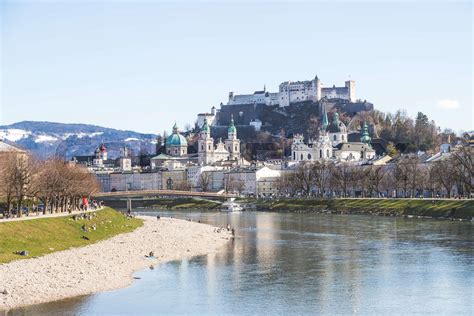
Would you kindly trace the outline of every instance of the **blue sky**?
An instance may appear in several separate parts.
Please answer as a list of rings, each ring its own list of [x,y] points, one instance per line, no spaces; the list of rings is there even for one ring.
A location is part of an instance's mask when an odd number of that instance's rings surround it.
[[[4,1],[0,4],[1,34],[1,93],[0,124],[8,124],[22,120],[40,120],[89,123],[123,129],[157,133],[170,129],[175,119],[180,126],[194,122],[197,113],[207,111],[227,100],[228,92],[250,93],[266,85],[268,91],[276,91],[281,81],[311,79],[317,74],[325,85],[342,85],[349,77],[356,81],[357,97],[373,102],[376,108],[383,111],[407,110],[410,116],[421,110],[442,127],[450,127],[457,131],[473,129],[473,67],[472,62],[473,8],[470,1],[338,2],[265,2],[258,4],[247,2],[194,2],[64,1],[48,2]]]

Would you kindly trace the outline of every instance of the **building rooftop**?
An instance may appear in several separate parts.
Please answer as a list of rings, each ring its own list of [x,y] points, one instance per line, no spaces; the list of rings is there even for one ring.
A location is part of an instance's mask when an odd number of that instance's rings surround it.
[[[4,140],[0,139],[0,152],[10,152],[23,153],[26,152],[22,149],[16,146],[5,142]]]

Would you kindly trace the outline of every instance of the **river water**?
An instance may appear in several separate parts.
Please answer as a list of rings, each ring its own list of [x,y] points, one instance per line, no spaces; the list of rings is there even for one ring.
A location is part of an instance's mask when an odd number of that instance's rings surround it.
[[[362,216],[251,212],[232,214],[209,212],[157,212],[146,214],[188,218],[219,226],[231,225],[236,228],[236,238],[218,253],[159,265],[153,270],[148,269],[134,274],[140,278],[127,288],[15,310],[8,315],[69,314],[81,315],[100,314],[189,314],[260,314],[274,315],[315,314],[435,314],[472,315],[474,310],[474,225],[470,222],[457,222]]]

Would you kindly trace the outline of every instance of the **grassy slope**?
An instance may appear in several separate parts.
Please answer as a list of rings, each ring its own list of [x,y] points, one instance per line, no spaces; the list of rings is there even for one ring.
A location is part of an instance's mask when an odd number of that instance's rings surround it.
[[[434,200],[436,201],[429,200],[399,199],[345,199],[323,200],[307,200],[287,199],[289,200],[267,201],[254,201],[260,210],[273,210],[277,211],[281,210],[294,211],[315,211],[324,210],[345,211],[351,213],[365,213],[382,214],[389,212],[398,215],[407,215],[426,216],[441,217],[452,216],[458,218],[465,218],[474,217],[474,200]]]
[[[120,233],[129,232],[142,225],[141,219],[129,219],[125,217],[120,213],[110,208],[106,208],[97,212],[97,216],[89,220],[72,220],[70,216],[55,218],[48,218],[14,222],[10,222],[0,223],[0,263],[4,263],[19,259],[24,259],[70,248],[84,246],[111,237]],[[82,225],[92,226],[94,223],[98,229],[84,233],[81,229]],[[28,250],[29,256],[20,256],[13,253],[22,250]],[[91,240],[85,240],[80,237],[86,236]]]

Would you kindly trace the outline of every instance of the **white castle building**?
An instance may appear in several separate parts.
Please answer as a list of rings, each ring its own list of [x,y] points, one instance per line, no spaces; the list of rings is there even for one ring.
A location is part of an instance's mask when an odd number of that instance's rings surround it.
[[[278,105],[281,107],[287,106],[293,103],[305,101],[318,101],[324,98],[329,99],[343,99],[352,102],[356,101],[355,85],[355,81],[350,80],[345,82],[345,87],[337,87],[334,85],[331,87],[324,87],[317,75],[313,80],[291,82],[293,81],[287,81],[280,84],[278,92],[267,92],[265,87],[260,91],[256,91],[252,94],[235,95],[233,92],[229,92],[229,96],[228,105],[235,104],[255,104]]]
[[[208,165],[218,161],[231,160],[236,160],[240,159],[240,141],[237,137],[237,130],[234,124],[234,121],[232,117],[228,132],[228,136],[224,144],[220,139],[216,146],[214,146],[214,139],[210,135],[210,128],[207,119],[205,119],[199,136],[198,145],[198,163],[204,165]]]

